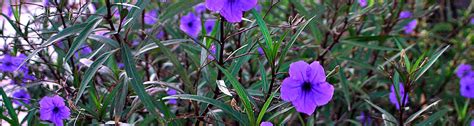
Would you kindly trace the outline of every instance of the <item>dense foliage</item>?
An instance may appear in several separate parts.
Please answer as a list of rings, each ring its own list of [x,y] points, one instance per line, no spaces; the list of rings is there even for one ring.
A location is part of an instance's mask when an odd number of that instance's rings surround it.
[[[474,62],[472,49],[474,40],[474,2],[465,0],[217,0],[2,0],[2,8],[0,42],[0,118],[1,124],[18,125],[92,125],[100,124],[143,125],[229,125],[271,126],[276,125],[474,125],[474,106],[470,105],[470,99],[474,97],[474,71],[471,66]]]

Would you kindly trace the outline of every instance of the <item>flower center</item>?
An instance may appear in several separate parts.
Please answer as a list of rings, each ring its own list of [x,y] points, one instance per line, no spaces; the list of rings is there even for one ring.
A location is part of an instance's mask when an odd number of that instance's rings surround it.
[[[464,88],[468,91],[470,91],[470,87],[468,86],[467,86]]]
[[[310,82],[304,82],[302,86],[303,91],[310,91],[312,88],[312,86]]]
[[[11,62],[5,62],[5,65],[8,66],[13,66],[13,63]]]
[[[53,109],[53,113],[58,113],[59,112],[59,108],[58,107],[54,107]]]
[[[193,23],[192,22],[188,22],[187,25],[188,27],[192,27],[193,25]]]

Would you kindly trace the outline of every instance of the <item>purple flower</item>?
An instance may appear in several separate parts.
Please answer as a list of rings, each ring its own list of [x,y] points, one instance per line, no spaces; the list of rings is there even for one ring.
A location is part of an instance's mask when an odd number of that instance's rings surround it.
[[[264,51],[260,46],[257,50],[260,56],[261,54],[261,56],[265,55]]]
[[[460,81],[460,90],[461,96],[468,98],[474,98],[474,78],[472,77],[463,77]]]
[[[471,120],[470,125],[470,126],[474,126],[474,120]]]
[[[63,98],[57,95],[51,97],[47,96],[43,97],[39,102],[40,106],[40,119],[49,121],[53,123],[57,126],[63,126],[63,120],[66,119],[70,116],[70,109],[65,105],[64,100]]]
[[[470,73],[472,73],[472,66],[468,64],[460,64],[457,69],[456,72],[457,77],[462,78],[469,74]]]
[[[289,77],[285,78],[282,83],[280,91],[281,93],[281,98],[285,101],[291,102],[298,112],[301,112],[310,115],[314,112],[317,106],[321,106],[326,104],[332,99],[334,91],[334,87],[326,81],[326,76],[324,68],[316,60],[310,64],[303,61],[298,61],[291,64],[289,68]]]
[[[18,105],[22,105],[21,101],[22,102],[26,104],[27,104],[31,103],[29,102],[31,97],[30,96],[26,90],[20,89],[22,90],[19,90],[13,93],[13,98],[14,98],[13,102]]]
[[[1,57],[0,64],[0,71],[5,72],[14,72],[21,64],[24,60],[25,58],[22,56],[17,57],[13,57],[7,54],[6,53],[3,57],[2,59]],[[20,70],[22,70],[26,69],[22,67],[22,69]]]
[[[367,5],[367,0],[358,0],[359,5],[362,7],[366,7]]]
[[[365,112],[361,112],[360,118],[358,119],[363,126],[369,126],[372,120],[371,119]]]
[[[157,21],[157,16],[158,18],[157,11],[159,10],[153,9],[145,13],[144,18],[144,23],[148,25],[151,25],[156,23]]]
[[[413,32],[417,25],[417,20],[416,19],[411,21],[405,26],[404,27],[404,31],[407,35],[408,34],[414,33]]]
[[[201,4],[197,4],[194,8],[195,12],[199,15],[205,12],[206,10],[206,5],[203,3],[199,3]]]
[[[263,122],[259,125],[262,126],[272,126],[274,125],[270,122]]]
[[[214,55],[216,54],[216,49],[214,45],[211,45],[211,47],[209,49],[210,52]],[[212,55],[208,55],[208,59],[210,60],[214,60],[215,59],[213,55],[212,57]]]
[[[167,94],[170,95],[176,95],[177,93],[177,91],[173,89],[168,89]],[[169,99],[168,102],[170,104],[177,104],[177,100],[175,99]]]
[[[474,26],[474,18],[471,18],[470,20],[470,24],[473,24]]]
[[[180,23],[180,29],[190,36],[194,38],[197,38],[198,35],[201,30],[201,23],[200,18],[196,16],[192,13],[188,13],[188,14],[182,17],[181,16]]]
[[[411,18],[412,14],[410,11],[402,11],[399,16],[399,19]]]
[[[234,23],[239,22],[241,21],[243,16],[243,12],[247,11],[253,8],[257,5],[257,0],[206,0],[205,2],[208,9],[212,11],[218,11],[222,17],[223,16],[228,22]]]
[[[206,34],[209,35],[211,34],[215,25],[216,21],[214,20],[206,20],[205,25],[204,23],[205,26]]]
[[[400,109],[400,105],[397,99],[397,98],[396,94],[395,89],[393,84],[390,89],[391,89],[391,91],[389,95],[389,99],[391,103],[395,105],[397,109]],[[401,102],[405,105],[407,104],[409,100],[408,95],[405,91],[404,87],[402,83],[399,84],[399,89],[400,101],[402,101],[404,99],[405,102]],[[404,96],[405,96],[405,98],[401,98]]]
[[[48,1],[50,0],[43,0],[42,4],[43,4],[44,7],[49,7],[50,2]]]

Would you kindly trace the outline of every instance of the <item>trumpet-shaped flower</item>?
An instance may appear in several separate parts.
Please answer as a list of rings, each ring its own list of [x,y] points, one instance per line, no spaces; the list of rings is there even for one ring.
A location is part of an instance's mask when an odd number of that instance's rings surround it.
[[[241,21],[243,16],[243,12],[247,11],[253,8],[257,5],[257,0],[206,0],[205,3],[207,8],[212,11],[218,11],[222,17],[223,16],[228,22],[234,23],[239,22]]]
[[[42,98],[39,103],[40,107],[40,119],[49,121],[53,123],[57,126],[63,126],[63,120],[69,118],[70,114],[70,109],[65,105],[64,100],[62,97],[56,95],[51,97],[47,96]]]
[[[285,78],[282,83],[280,91],[281,93],[281,98],[285,101],[291,102],[298,112],[301,112],[310,115],[314,112],[317,106],[322,106],[328,103],[332,99],[334,91],[334,87],[326,81],[326,76],[324,68],[316,61],[309,64],[303,61],[298,61],[291,64],[289,70],[289,77]]]
[[[393,84],[390,89],[391,91],[389,95],[389,99],[391,103],[395,105],[397,109],[400,109],[400,104],[397,99],[397,97],[394,86]],[[405,106],[407,104],[409,100],[408,95],[405,91],[404,87],[402,83],[399,84],[399,89],[400,101],[404,101],[403,100],[405,101],[403,102]],[[405,97],[405,98],[402,97],[406,96]]]

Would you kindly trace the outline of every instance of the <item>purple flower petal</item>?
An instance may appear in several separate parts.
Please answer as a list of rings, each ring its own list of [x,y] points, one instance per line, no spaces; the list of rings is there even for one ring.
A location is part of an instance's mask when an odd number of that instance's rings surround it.
[[[311,92],[303,92],[303,93],[299,95],[298,100],[296,100],[292,101],[293,105],[294,105],[296,110],[299,112],[306,113],[304,114],[310,115],[314,112],[317,106],[315,99],[315,95],[316,96],[313,92],[309,91]]]
[[[392,104],[394,104],[397,109],[400,109],[400,105],[397,99],[397,98],[396,94],[395,89],[393,84],[390,89],[391,89],[391,91],[389,95],[389,99]],[[404,104],[405,106],[409,101],[408,94],[405,93],[405,91],[402,83],[400,83],[399,86],[400,86],[399,89],[400,101],[403,101],[401,100],[405,99]],[[404,96],[405,96],[405,98],[403,98]],[[406,94],[406,96],[405,95]]]
[[[472,66],[468,64],[460,64],[457,69],[456,72],[457,77],[462,78],[469,74],[472,70]]]
[[[238,5],[242,12],[243,11],[247,11],[253,8],[257,5],[257,0],[239,0],[239,1]]]
[[[298,61],[291,64],[290,63],[289,71],[290,77],[295,80],[300,80],[304,81],[308,80],[308,76],[307,73],[311,73],[309,71],[311,70],[309,64],[303,61]]]
[[[358,0],[359,5],[362,7],[366,7],[367,5],[367,0]]]
[[[402,11],[401,13],[400,11],[399,19],[411,18],[412,14],[410,11]]]
[[[407,35],[408,34],[414,33],[413,32],[417,25],[417,20],[416,19],[411,21],[405,26],[404,27],[404,31]]]
[[[326,104],[332,99],[334,91],[334,87],[330,84],[326,82],[322,82],[324,83],[314,84],[313,85],[312,91],[314,94],[314,96],[318,96],[314,98],[317,106],[322,106]]]
[[[325,82],[326,80],[326,76],[324,68],[320,64],[318,61],[314,61],[314,62],[310,64],[311,69],[316,72],[312,72],[312,75],[307,75],[310,76],[311,82],[312,83],[316,83]]]
[[[295,80],[289,77],[285,79],[284,79],[282,83],[280,91],[281,93],[281,98],[286,101],[292,101],[299,97],[302,91],[301,86],[303,83],[303,81],[299,80]]]
[[[194,8],[195,12],[198,14],[204,13],[206,11],[206,7],[205,3],[199,3],[201,4],[197,4]]]
[[[220,13],[227,21],[232,23],[239,22],[241,21],[243,16],[243,12],[241,10],[239,6],[238,8],[235,4],[234,6],[235,3],[229,2],[227,3],[226,3],[224,7],[220,12]]]
[[[263,122],[259,125],[262,126],[272,126],[274,125],[270,122],[264,121],[266,122]]]
[[[212,11],[220,11],[224,6],[224,4],[228,1],[226,0],[206,0],[205,3],[207,8]]]

